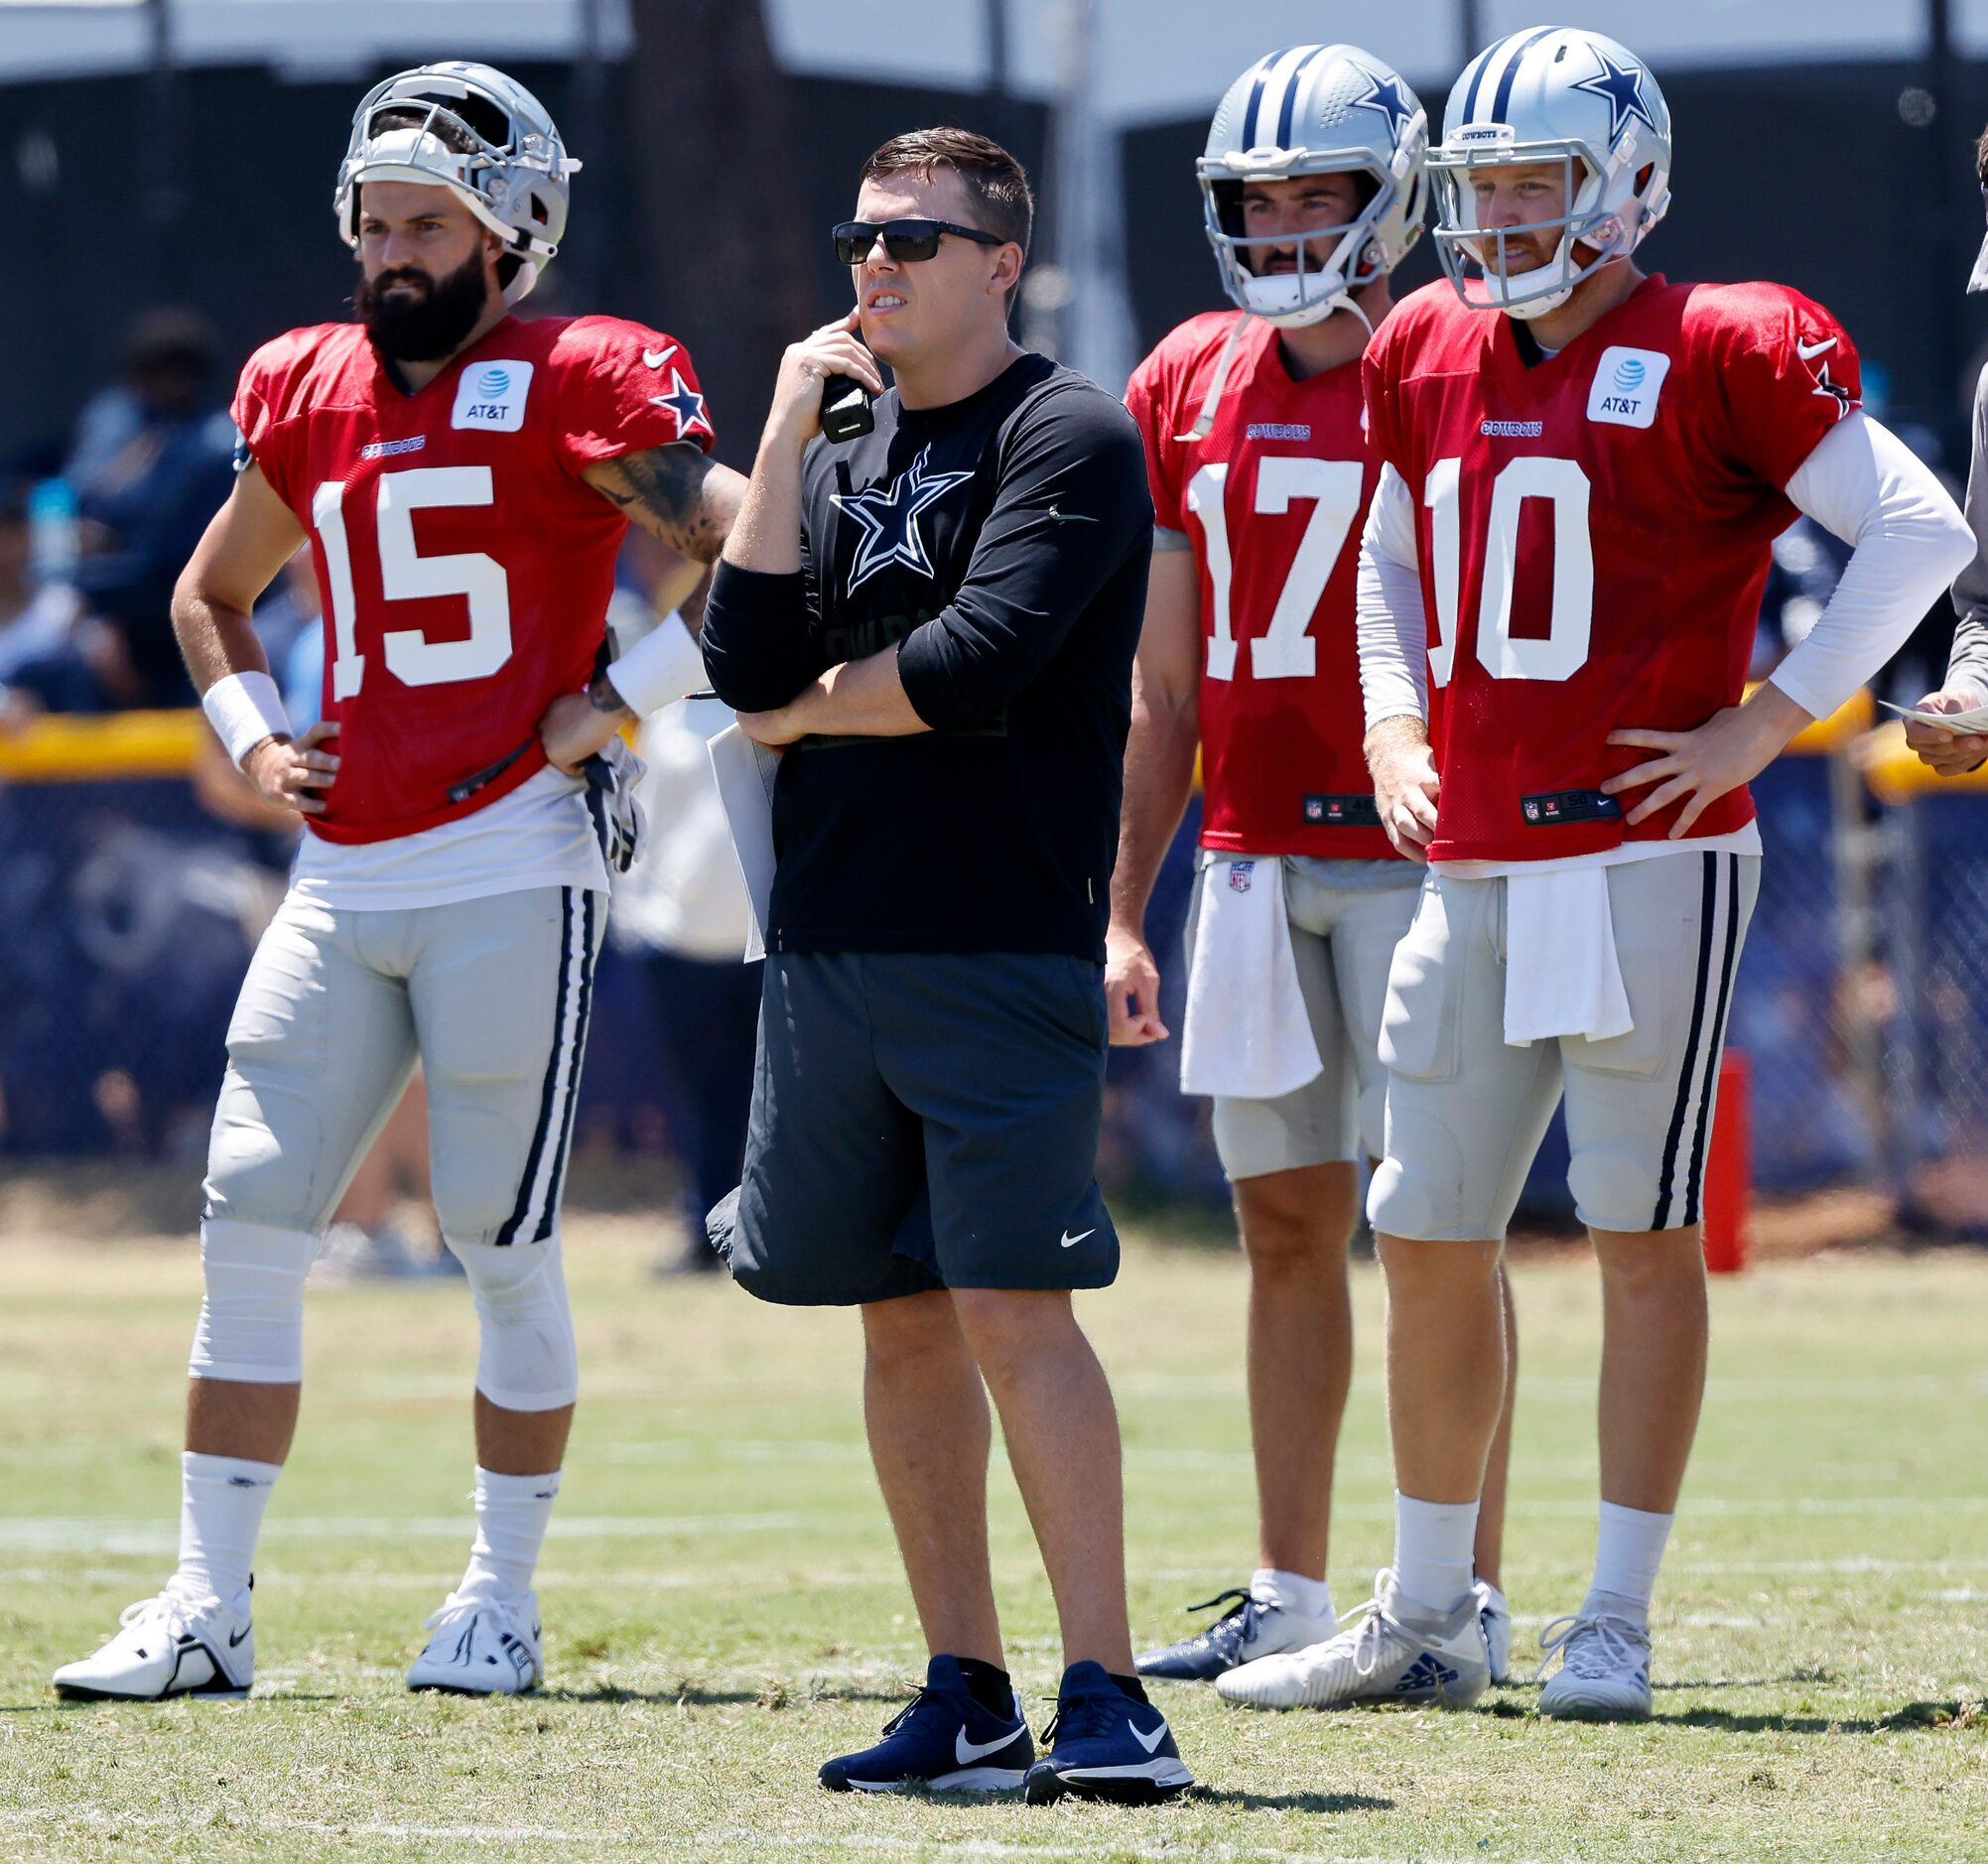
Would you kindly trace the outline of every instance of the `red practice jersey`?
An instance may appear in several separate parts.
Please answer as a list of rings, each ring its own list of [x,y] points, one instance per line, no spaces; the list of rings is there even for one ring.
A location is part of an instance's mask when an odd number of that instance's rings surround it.
[[[1240,311],[1200,315],[1174,330],[1138,367],[1127,395],[1144,437],[1157,523],[1190,536],[1200,572],[1204,649],[1198,702],[1205,787],[1201,846],[1224,851],[1361,859],[1394,855],[1379,823],[1363,749],[1364,720],[1355,636],[1355,593],[1360,531],[1381,466],[1363,433],[1360,370],[1349,365],[1293,381],[1281,359],[1276,329],[1257,322],[1242,336],[1207,439],[1188,439]]]
[[[1442,785],[1431,858],[1520,862],[1576,855],[1668,835],[1674,807],[1631,829],[1598,785],[1655,753],[1607,745],[1614,729],[1692,730],[1742,697],[1773,541],[1797,515],[1782,489],[1820,440],[1859,403],[1859,365],[1852,341],[1829,314],[1793,290],[1770,284],[1674,285],[1657,275],[1560,351],[1527,366],[1511,319],[1465,308],[1446,282],[1416,292],[1385,323],[1364,363],[1371,436],[1413,499],[1429,653],[1430,729]],[[1738,831],[1754,814],[1744,787],[1708,806],[1693,831],[1707,837]]]
[[[461,818],[508,794],[546,765],[536,727],[551,700],[586,685],[601,642],[625,517],[579,475],[592,463],[684,440],[710,450],[714,433],[686,350],[672,338],[632,323],[601,317],[524,321],[507,317],[415,395],[403,394],[385,371],[358,324],[296,330],[259,348],[243,371],[233,411],[247,453],[310,533],[328,630],[323,717],[339,723],[340,770],[310,830],[338,844],[399,838]]]

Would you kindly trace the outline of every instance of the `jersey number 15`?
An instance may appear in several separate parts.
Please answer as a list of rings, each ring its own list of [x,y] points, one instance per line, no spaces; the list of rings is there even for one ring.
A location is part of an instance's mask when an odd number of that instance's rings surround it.
[[[408,686],[428,686],[485,678],[503,666],[512,652],[508,584],[504,569],[481,552],[422,556],[415,547],[412,513],[421,508],[490,505],[493,501],[492,474],[488,466],[408,468],[382,473],[377,484],[374,519],[383,598],[390,600],[459,596],[466,598],[470,627],[466,639],[432,642],[417,628],[384,632],[380,641],[388,671]],[[324,553],[334,649],[331,670],[332,701],[348,700],[360,691],[367,665],[356,639],[356,604],[343,507],[344,483],[326,480],[313,495],[312,516]]]

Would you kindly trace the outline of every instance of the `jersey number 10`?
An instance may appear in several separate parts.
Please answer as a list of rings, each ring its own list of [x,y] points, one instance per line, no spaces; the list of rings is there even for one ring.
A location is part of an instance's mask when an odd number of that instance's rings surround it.
[[[1493,678],[1564,682],[1586,663],[1590,649],[1594,580],[1593,554],[1589,528],[1590,482],[1578,464],[1565,459],[1525,456],[1510,460],[1493,482],[1475,635],[1476,658]],[[1423,503],[1430,513],[1431,571],[1438,614],[1427,652],[1434,686],[1446,687],[1452,676],[1457,641],[1461,570],[1460,458],[1436,462],[1425,483]],[[1524,502],[1530,497],[1547,501],[1552,515],[1552,588],[1548,628],[1544,637],[1515,638],[1511,629],[1519,531]]]
[[[470,626],[467,638],[435,642],[416,629],[390,630],[380,637],[387,670],[408,686],[428,686],[485,678],[503,666],[512,652],[508,584],[504,569],[483,552],[422,556],[415,547],[412,513],[421,508],[490,505],[493,501],[492,472],[487,466],[408,468],[382,473],[377,483],[374,519],[383,598],[390,600],[461,596],[466,599]],[[325,481],[313,495],[312,516],[324,553],[334,649],[331,668],[331,700],[342,701],[359,693],[367,666],[356,640],[356,605],[342,500],[346,489],[342,481]]]

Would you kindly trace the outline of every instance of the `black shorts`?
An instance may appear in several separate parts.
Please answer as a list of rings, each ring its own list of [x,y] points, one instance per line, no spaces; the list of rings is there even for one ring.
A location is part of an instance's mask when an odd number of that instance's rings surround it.
[[[1094,1178],[1108,1039],[1101,967],[1088,960],[1057,954],[784,954],[767,959],[749,1132],[740,1190],[711,1213],[711,1238],[742,1286],[762,1299],[789,1304],[857,1304],[941,1288],[1074,1289],[1108,1285],[1118,1274],[1119,1240]]]

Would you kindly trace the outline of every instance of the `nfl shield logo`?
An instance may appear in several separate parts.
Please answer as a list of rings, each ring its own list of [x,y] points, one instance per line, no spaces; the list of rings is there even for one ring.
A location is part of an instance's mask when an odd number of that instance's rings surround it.
[[[1251,890],[1254,861],[1240,861],[1230,864],[1228,881],[1230,888],[1242,894]]]
[[[1321,822],[1325,819],[1326,809],[1324,798],[1312,796],[1304,799],[1304,814],[1307,821],[1314,822]]]

